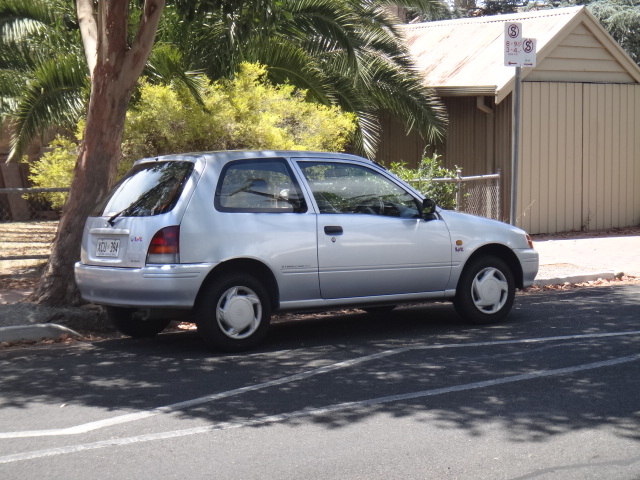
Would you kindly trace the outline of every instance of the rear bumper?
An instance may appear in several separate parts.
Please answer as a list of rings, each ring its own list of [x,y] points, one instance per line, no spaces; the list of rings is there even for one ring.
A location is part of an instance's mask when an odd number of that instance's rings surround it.
[[[215,264],[202,264],[147,266],[140,268],[120,268],[88,265],[78,262],[75,266],[75,278],[83,299],[94,303],[115,306],[148,308],[159,307],[188,309],[193,307],[197,295],[204,280],[209,272],[214,268]]]

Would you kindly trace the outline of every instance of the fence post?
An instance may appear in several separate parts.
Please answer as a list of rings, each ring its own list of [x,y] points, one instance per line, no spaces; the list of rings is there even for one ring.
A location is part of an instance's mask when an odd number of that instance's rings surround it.
[[[501,176],[501,169],[499,168],[498,167],[497,172],[498,177],[496,187],[497,185],[497,194],[496,198],[497,208],[496,216],[495,218],[499,220],[502,220],[501,213],[502,197],[501,184],[502,179]]]
[[[459,211],[460,210],[461,200],[461,174],[462,170],[458,167],[456,170],[456,182],[457,186],[456,191],[456,204],[455,211]]]

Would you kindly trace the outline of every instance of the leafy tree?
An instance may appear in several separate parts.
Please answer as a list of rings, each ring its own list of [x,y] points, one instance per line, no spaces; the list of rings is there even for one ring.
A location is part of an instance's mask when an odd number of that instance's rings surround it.
[[[123,160],[119,166],[119,173],[124,173],[136,159],[183,151],[199,151],[233,149],[293,149],[341,151],[355,129],[354,115],[342,113],[337,107],[329,107],[304,101],[304,94],[287,85],[275,86],[265,80],[265,68],[254,64],[242,64],[240,73],[232,80],[222,80],[206,86],[201,96],[205,109],[180,85],[169,86],[145,84],[141,87],[136,105],[128,111],[123,140]],[[52,144],[55,148],[46,153],[32,167],[31,179],[38,187],[70,187],[75,163],[78,155],[79,140],[58,136]],[[68,194],[63,193],[44,194],[55,208],[62,208]],[[78,132],[84,130],[82,121]]]
[[[640,65],[640,0],[600,0],[591,2],[584,2],[587,6],[588,10],[596,17],[612,36],[625,50],[631,57],[634,61]]]
[[[485,0],[482,7],[478,10],[481,14],[487,16],[492,15],[516,13],[520,10],[527,6],[529,2],[526,0]]]

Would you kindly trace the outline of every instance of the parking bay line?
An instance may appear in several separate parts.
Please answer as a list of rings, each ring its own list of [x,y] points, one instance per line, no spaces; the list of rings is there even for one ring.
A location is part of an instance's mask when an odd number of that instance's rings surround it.
[[[4,464],[93,450],[109,447],[130,445],[152,441],[164,440],[249,426],[254,426],[280,422],[302,417],[324,415],[340,411],[369,407],[374,405],[426,397],[449,393],[465,391],[522,381],[567,374],[627,363],[640,360],[640,354],[635,355],[568,367],[525,374],[516,375],[490,380],[443,388],[382,397],[360,401],[342,403],[323,407],[261,417],[240,422],[224,422],[213,425],[107,440],[90,443],[53,448],[4,456],[0,457],[0,464]]]
[[[424,350],[458,348],[470,348],[484,346],[496,346],[527,343],[540,343],[552,341],[577,340],[639,335],[640,331],[628,331],[624,332],[617,332],[586,334],[536,338],[480,342],[405,347],[381,352],[344,361],[307,371],[273,380],[180,402],[143,411],[114,417],[69,427],[55,429],[6,432],[0,432],[0,439],[76,435],[100,429],[144,419],[163,413],[168,413],[266,388],[285,384],[357,365],[381,358],[402,353],[413,350]]]

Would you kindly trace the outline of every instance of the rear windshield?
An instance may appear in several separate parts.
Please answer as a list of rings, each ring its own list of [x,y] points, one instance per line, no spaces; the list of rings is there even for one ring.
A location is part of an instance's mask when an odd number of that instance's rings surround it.
[[[171,161],[167,162],[141,163],[135,166],[120,180],[112,190],[97,206],[92,214],[94,216],[151,216],[165,213],[173,209],[181,194],[185,184],[193,170],[194,164],[190,162]]]

